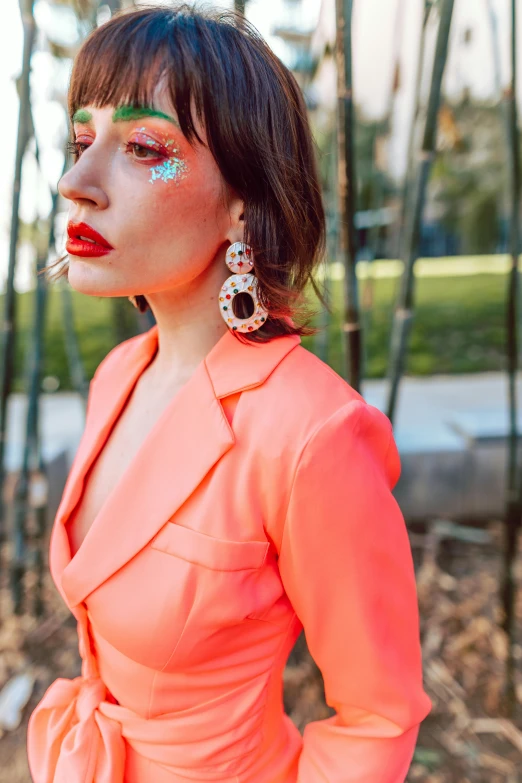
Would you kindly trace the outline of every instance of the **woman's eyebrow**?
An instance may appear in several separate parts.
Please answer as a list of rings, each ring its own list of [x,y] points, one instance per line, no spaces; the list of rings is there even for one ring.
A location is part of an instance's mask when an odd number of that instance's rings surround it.
[[[92,119],[92,114],[84,109],[78,109],[74,114],[72,120],[73,125],[76,123],[85,124],[89,123]]]
[[[124,105],[117,108],[113,114],[112,117],[113,122],[122,121],[128,121],[138,119],[148,116],[157,117],[168,120],[179,128],[181,128],[177,120],[173,117],[163,112],[148,106],[142,106],[138,107]]]
[[[157,117],[171,121],[179,130],[180,126],[177,120],[173,117],[152,107],[144,106],[139,107],[123,105],[117,108],[112,115],[112,122],[125,121],[130,121],[142,118],[148,116]],[[73,124],[87,124],[92,121],[92,114],[85,109],[78,109],[74,114],[72,120]]]

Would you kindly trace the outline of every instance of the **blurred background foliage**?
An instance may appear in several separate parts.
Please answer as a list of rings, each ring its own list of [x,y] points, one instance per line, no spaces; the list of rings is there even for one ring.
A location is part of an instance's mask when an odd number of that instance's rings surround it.
[[[506,285],[505,276],[485,274],[464,277],[420,278],[417,291],[417,306],[407,363],[407,374],[421,375],[502,370],[505,364],[505,349],[503,305]],[[98,364],[110,349],[119,342],[119,333],[114,326],[110,298],[89,297],[73,292],[74,319],[86,375],[91,378]],[[365,335],[366,378],[378,378],[385,376],[388,354],[389,326],[394,303],[395,279],[385,278],[375,282],[371,321]],[[50,290],[45,337],[44,376],[56,376],[62,390],[72,390],[63,336],[63,316],[59,290]],[[19,294],[19,328],[15,364],[15,391],[22,391],[25,386],[23,376],[30,330],[32,326],[33,298],[30,293]],[[343,366],[340,323],[342,306],[342,290],[339,281],[331,284],[333,315],[327,327],[328,363],[342,375]],[[302,344],[314,351],[314,338],[304,337]],[[129,321],[133,321],[133,313],[125,299]]]
[[[372,115],[351,82],[351,42],[335,33],[371,0],[232,0],[218,4],[246,12],[253,22],[271,16],[271,40],[303,90],[316,145],[327,216],[328,254],[317,275],[325,286],[331,312],[322,309],[309,289],[320,333],[302,341],[351,383],[350,346],[355,345],[362,378],[470,374],[464,379],[444,378],[447,408],[424,398],[440,380],[423,382],[408,415],[418,406],[424,416],[409,420],[410,451],[403,449],[407,494],[417,504],[418,517],[406,520],[416,568],[425,680],[435,708],[422,725],[408,783],[518,783],[522,752],[520,667],[522,656],[522,547],[517,537],[522,517],[522,487],[517,430],[516,378],[520,360],[518,259],[520,210],[518,169],[520,156],[514,63],[501,87],[500,60],[509,61],[508,31],[516,31],[515,0],[379,0],[389,27],[376,15],[372,20],[369,71],[378,70],[387,90],[382,111]],[[66,80],[76,49],[87,34],[119,8],[134,5],[127,0],[18,0],[26,25],[34,5],[37,33],[34,43],[33,79],[50,59],[48,84],[29,90],[28,63],[16,80],[18,95],[30,110],[21,124],[31,142],[17,148],[18,182],[15,175],[10,258],[27,271],[26,285],[8,289],[16,301],[16,319],[3,318],[5,345],[16,335],[13,371],[1,393],[0,418],[6,428],[5,404],[10,391],[26,393],[29,399],[25,430],[19,442],[20,463],[5,482],[11,526],[0,527],[0,543],[6,543],[5,569],[0,568],[0,612],[3,605],[9,628],[0,638],[0,684],[21,673],[31,660],[44,661],[42,682],[79,673],[76,628],[61,620],[55,592],[42,589],[51,579],[43,565],[51,519],[48,504],[53,476],[48,477],[37,435],[39,400],[54,403],[64,430],[74,421],[63,412],[75,395],[43,395],[38,392],[75,391],[85,403],[89,379],[110,348],[151,325],[127,300],[79,295],[63,280],[36,291],[36,264],[63,255],[68,203],[18,215],[15,195],[21,189],[34,200],[42,183],[55,194],[59,170],[48,175],[38,144],[38,102],[45,97],[55,107],[55,151],[60,155],[65,137]],[[285,708],[301,730],[310,719],[328,716],[322,679],[301,638],[291,654],[285,673]],[[0,743],[0,781],[5,767],[10,783],[27,783],[23,725]],[[487,100],[475,93],[463,63],[482,30],[483,74],[494,72],[493,92]],[[477,399],[473,373],[495,372],[496,390],[509,386],[510,400]],[[460,22],[449,31],[453,7],[485,11],[476,26]],[[490,493],[503,514],[485,521],[476,510]],[[401,89],[406,82],[415,94],[404,125]],[[353,163],[353,198],[347,199],[339,184]],[[39,170],[29,187],[21,174],[23,156]],[[407,323],[407,337],[394,357],[394,328]],[[450,48],[452,90],[441,80]],[[397,165],[397,135],[406,153],[404,167]],[[41,359],[35,359],[38,334],[44,336]],[[452,429],[451,452],[446,451],[445,429]],[[464,433],[456,453],[455,422]],[[416,11],[416,27],[410,26],[406,9]],[[456,379],[462,395],[450,406]],[[8,296],[0,293],[0,307],[8,313]],[[345,303],[352,292],[357,306],[350,312]],[[471,412],[469,430],[462,430],[463,415]],[[404,297],[408,269],[414,282]],[[45,318],[39,311],[39,296],[45,300]],[[382,54],[383,33],[391,48]],[[418,236],[410,229],[418,216]],[[498,28],[501,7],[504,39]]]
[[[508,196],[509,172],[505,149],[505,130],[499,95],[495,101],[481,101],[472,96],[465,82],[458,100],[444,98],[439,115],[437,153],[430,174],[419,248],[419,257],[497,254],[507,253],[509,209]],[[504,271],[489,275],[451,275],[449,279],[433,278],[420,279],[416,293],[417,307],[406,368],[408,375],[503,370],[502,299],[507,282]],[[404,183],[390,175],[388,143],[393,130],[393,85],[388,114],[375,120],[365,116],[364,108],[356,103],[354,137],[356,166],[356,205],[362,224],[357,233],[358,259],[397,258],[400,205]],[[336,136],[335,113],[321,97],[322,71],[334,55],[332,39],[291,21],[299,18],[299,2],[288,0],[287,22],[276,29],[288,49],[288,56],[308,103],[329,214],[329,261],[338,261],[336,174]],[[140,329],[127,301],[86,298],[71,291],[77,336],[87,379],[112,345]],[[376,378],[386,375],[390,327],[397,290],[397,277],[365,284],[369,299],[363,306],[372,316],[365,319],[364,347],[365,377]],[[44,375],[52,375],[61,390],[73,389],[64,344],[62,306],[56,290],[65,284],[60,282],[50,291],[48,317],[45,328]],[[342,282],[334,279],[329,287],[333,312],[327,326],[327,359],[338,372],[343,373],[343,350],[341,343]],[[46,0],[46,5],[74,13],[80,39],[99,21],[102,5],[92,0]],[[17,342],[13,391],[24,389],[23,372],[31,312],[30,293],[18,293],[20,338]],[[30,224],[20,221],[19,238],[45,250],[49,232],[48,221],[42,219]],[[58,60],[69,63],[76,47],[53,35],[38,43]],[[371,225],[371,219],[381,211],[388,211],[380,225]],[[470,30],[456,44],[463,48],[470,45]],[[303,343],[312,350],[317,350],[316,340],[309,338]],[[119,4],[116,0],[104,5],[114,10]],[[319,313],[316,323],[325,324],[324,314]],[[65,105],[65,94],[57,98]]]

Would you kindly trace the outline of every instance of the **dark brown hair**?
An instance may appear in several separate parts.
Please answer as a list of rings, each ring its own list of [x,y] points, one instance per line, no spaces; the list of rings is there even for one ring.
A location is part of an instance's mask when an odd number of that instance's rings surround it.
[[[90,34],[81,45],[73,64],[68,97],[68,108],[70,123],[76,110],[85,106],[151,105],[158,82],[163,76],[183,133],[190,143],[202,142],[196,130],[191,112],[191,101],[206,132],[208,145],[225,180],[245,202],[245,242],[253,247],[260,302],[270,312],[263,327],[243,337],[256,342],[283,334],[310,334],[317,331],[311,327],[304,292],[309,282],[323,303],[324,299],[312,274],[324,257],[325,219],[315,153],[303,95],[293,75],[275,55],[254,27],[236,13],[196,9],[184,3],[171,6],[146,6],[120,11]],[[148,307],[144,295],[136,297],[141,311]],[[66,263],[56,277],[68,274]],[[300,325],[293,320],[297,317],[309,319]],[[63,256],[51,269],[67,258]]]

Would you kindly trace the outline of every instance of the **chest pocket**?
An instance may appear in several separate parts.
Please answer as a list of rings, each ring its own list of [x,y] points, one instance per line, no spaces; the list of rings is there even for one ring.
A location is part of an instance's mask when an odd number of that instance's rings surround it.
[[[265,566],[270,542],[225,540],[167,521],[156,535],[142,551],[88,597],[88,610],[99,634],[122,655],[150,669],[162,671],[170,671],[196,664],[207,658],[214,659],[230,645],[239,644],[244,630],[264,607],[268,570]]]
[[[163,670],[196,664],[208,658],[215,661],[217,655],[240,642],[243,630],[258,612],[265,593],[264,584],[267,574],[264,567],[270,545],[268,541],[236,541],[217,538],[168,521],[150,543],[151,554],[156,554],[158,573],[166,574],[166,581],[174,580],[175,588],[165,600],[171,614],[182,619],[183,626],[175,647]]]
[[[241,571],[260,568],[265,562],[269,547],[269,542],[250,541],[240,542],[219,539],[199,532],[172,522],[167,522],[150,544],[151,548],[214,571]]]

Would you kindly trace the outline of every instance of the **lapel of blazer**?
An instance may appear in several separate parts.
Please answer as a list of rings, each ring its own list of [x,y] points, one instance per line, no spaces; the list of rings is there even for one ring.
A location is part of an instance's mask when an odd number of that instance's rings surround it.
[[[194,491],[218,460],[233,446],[235,439],[220,402],[220,398],[262,384],[277,365],[301,340],[295,335],[276,338],[265,344],[242,344],[228,330],[200,364],[190,379],[173,398],[150,431],[130,465],[105,502],[72,561],[65,522],[81,496],[86,473],[100,452],[134,385],[157,349],[157,325],[144,334],[132,339],[117,349],[95,382],[87,416],[85,431],[69,475],[53,528],[50,557],[54,580],[69,607],[77,606],[94,590],[140,551]]]

